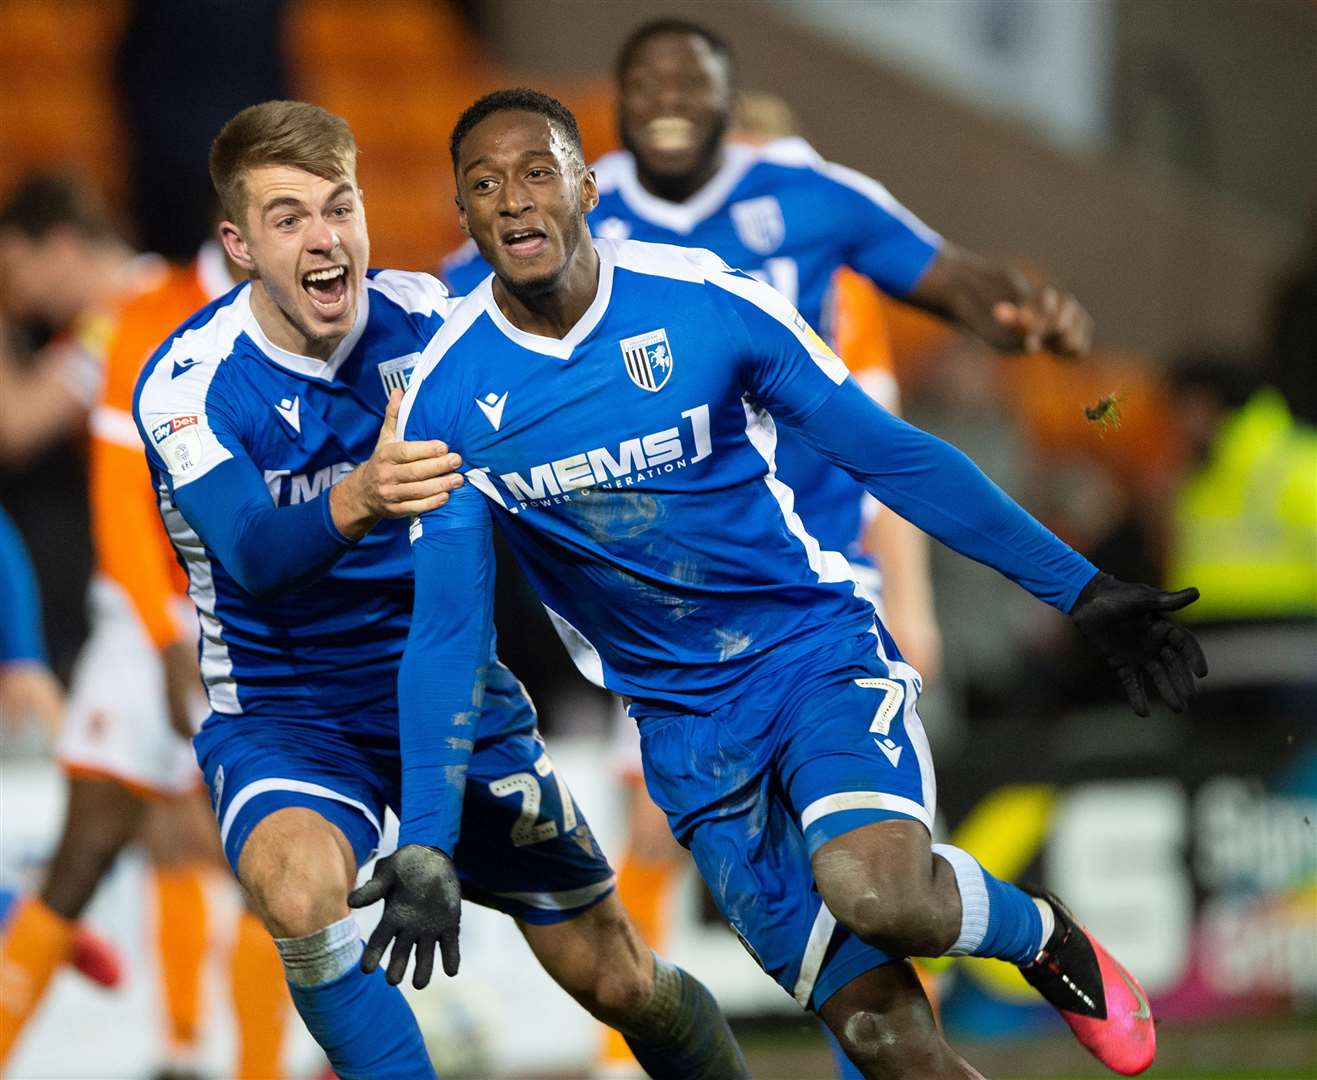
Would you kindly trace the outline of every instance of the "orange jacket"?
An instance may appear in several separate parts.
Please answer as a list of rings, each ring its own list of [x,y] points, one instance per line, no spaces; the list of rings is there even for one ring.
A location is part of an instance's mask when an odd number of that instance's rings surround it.
[[[211,249],[205,271],[200,264],[207,256],[190,266],[166,268],[150,286],[125,300],[117,309],[114,329],[106,352],[103,395],[91,417],[90,477],[93,536],[99,570],[125,591],[155,646],[161,648],[179,639],[183,631],[174,612],[176,597],[186,596],[187,581],[165,532],[145,466],[142,444],[132,415],[132,397],[137,378],[148,357],[174,329],[219,293],[224,276],[209,289],[203,279],[214,280],[218,252]]]

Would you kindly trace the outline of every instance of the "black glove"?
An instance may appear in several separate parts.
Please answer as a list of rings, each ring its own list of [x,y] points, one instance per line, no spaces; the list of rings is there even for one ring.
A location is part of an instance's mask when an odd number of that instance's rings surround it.
[[[1099,573],[1086,584],[1070,613],[1080,631],[1115,670],[1136,714],[1143,717],[1150,715],[1143,676],[1148,677],[1157,693],[1173,711],[1180,712],[1197,693],[1194,678],[1207,676],[1207,663],[1196,638],[1187,630],[1171,622],[1164,613],[1180,610],[1198,599],[1199,591],[1192,587],[1170,594],[1146,585],[1121,581],[1105,573]]]
[[[444,971],[449,977],[457,975],[459,964],[460,883],[452,861],[441,849],[411,843],[377,862],[371,879],[348,895],[349,907],[365,908],[384,898],[385,909],[364,950],[360,966],[364,973],[374,972],[391,940],[394,944],[386,974],[389,983],[396,986],[402,980],[413,945],[417,952],[412,984],[419,990],[429,983],[433,969],[436,941],[441,951]]]

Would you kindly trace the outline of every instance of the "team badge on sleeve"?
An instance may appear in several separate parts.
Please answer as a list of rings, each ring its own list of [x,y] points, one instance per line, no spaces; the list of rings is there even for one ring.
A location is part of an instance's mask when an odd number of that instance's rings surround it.
[[[765,196],[739,202],[731,205],[729,210],[737,235],[746,248],[761,255],[769,255],[780,246],[785,237],[785,222],[780,202],[774,196]]]
[[[619,344],[623,355],[627,374],[636,385],[648,391],[657,392],[666,384],[672,372],[673,358],[665,329],[660,329],[622,340]]]
[[[420,353],[416,352],[381,362],[378,366],[379,373],[383,383],[386,395],[390,394],[395,389],[406,391],[412,374],[420,358]]]
[[[182,476],[190,472],[200,464],[202,456],[202,445],[198,415],[185,415],[172,418],[155,426],[151,432],[153,441],[173,476]]]

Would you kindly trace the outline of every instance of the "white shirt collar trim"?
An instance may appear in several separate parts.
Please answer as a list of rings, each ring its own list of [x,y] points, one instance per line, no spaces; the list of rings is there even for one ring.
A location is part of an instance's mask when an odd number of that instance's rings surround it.
[[[758,159],[758,155],[752,147],[729,143],[724,145],[724,160],[717,172],[690,198],[680,203],[670,202],[652,194],[642,186],[637,176],[634,156],[627,152],[619,164],[618,193],[634,213],[653,224],[687,236],[703,221],[720,210],[736,186]]]
[[[358,301],[358,310],[353,326],[327,360],[321,360],[285,350],[274,344],[267,337],[253,311],[248,330],[249,334],[261,350],[275,363],[300,375],[324,381],[332,381],[339,369],[354,349],[364,332],[369,312],[369,291],[363,278]]]
[[[496,327],[510,340],[526,349],[562,360],[569,358],[574,349],[597,327],[608,307],[613,283],[615,258],[611,242],[594,237],[593,243],[599,258],[599,275],[596,294],[592,302],[577,322],[562,339],[528,333],[514,326],[501,311],[492,293],[493,274],[486,278],[476,290],[480,295],[485,309]]]

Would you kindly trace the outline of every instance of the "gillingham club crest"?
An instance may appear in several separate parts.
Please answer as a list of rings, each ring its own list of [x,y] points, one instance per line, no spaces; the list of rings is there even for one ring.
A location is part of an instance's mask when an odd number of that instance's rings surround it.
[[[673,366],[673,357],[665,329],[660,329],[622,340],[620,344],[627,373],[633,383],[644,390],[655,392],[662,389],[670,377]]]

